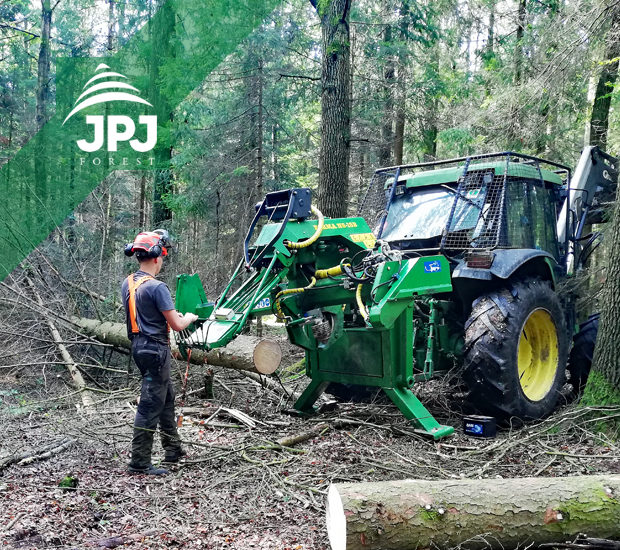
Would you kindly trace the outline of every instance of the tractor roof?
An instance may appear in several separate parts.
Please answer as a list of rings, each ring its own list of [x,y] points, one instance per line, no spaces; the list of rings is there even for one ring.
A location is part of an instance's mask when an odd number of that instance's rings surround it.
[[[399,183],[406,182],[406,187],[417,187],[451,183],[457,182],[463,173],[463,166],[452,167],[425,171],[412,174],[404,174],[399,177]],[[537,167],[523,163],[511,162],[508,165],[508,176],[523,178],[529,178],[539,180],[541,175],[544,181],[559,185],[563,184],[562,178],[557,173],[544,169],[540,169],[540,175]],[[468,169],[468,173],[482,170],[487,171],[493,169],[496,175],[503,175],[506,170],[506,161],[499,162],[491,162],[471,164]],[[389,179],[387,183],[389,185]]]

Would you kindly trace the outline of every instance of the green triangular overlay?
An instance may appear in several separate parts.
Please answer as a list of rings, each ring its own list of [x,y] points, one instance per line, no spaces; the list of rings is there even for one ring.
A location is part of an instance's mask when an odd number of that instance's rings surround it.
[[[258,26],[277,5],[280,0],[168,0],[116,55],[105,58],[65,58],[57,60],[56,83],[56,113],[48,122],[0,171],[0,232],[0,280],[4,279],[23,259],[62,222],[110,172],[117,169],[151,169],[163,163],[170,148],[168,125],[172,112],[239,43]],[[157,116],[157,143],[147,151],[139,150],[148,146],[147,124],[140,123],[140,115]],[[95,142],[94,119],[104,127],[104,144],[95,151],[84,151],[77,145]],[[114,150],[110,151],[109,123],[119,136]],[[133,135],[135,150],[129,138],[128,117],[135,128]],[[75,108],[76,113],[64,121]],[[90,124],[86,120],[87,116],[93,117]]]

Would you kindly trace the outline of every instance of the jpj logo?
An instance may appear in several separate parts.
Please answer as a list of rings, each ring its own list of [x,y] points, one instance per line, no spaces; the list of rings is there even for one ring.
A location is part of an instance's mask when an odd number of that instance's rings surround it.
[[[132,118],[122,115],[86,115],[86,123],[93,126],[94,132],[92,142],[82,138],[76,142],[81,151],[94,152],[99,150],[104,146],[106,130],[107,130],[107,152],[117,152],[119,142],[128,141],[133,150],[139,152],[146,152],[151,150],[155,147],[157,140],[157,117],[153,115],[140,115],[137,123],[146,126],[146,141],[143,142],[133,138],[136,130],[136,124]],[[86,108],[94,105],[108,102],[123,101],[142,104],[152,107],[152,104],[130,92],[140,92],[134,86],[116,79],[127,79],[121,73],[109,71],[110,67],[104,64],[99,64],[95,71],[95,75],[84,85],[84,90],[77,99],[73,108],[64,120],[63,125],[74,115]],[[108,90],[130,90],[128,91],[110,91]]]

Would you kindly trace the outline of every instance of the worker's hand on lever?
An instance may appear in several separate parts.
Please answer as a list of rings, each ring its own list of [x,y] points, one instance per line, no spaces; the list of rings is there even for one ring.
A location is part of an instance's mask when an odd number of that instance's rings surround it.
[[[199,317],[195,314],[191,313],[182,314],[175,310],[171,310],[162,312],[167,321],[172,329],[177,332],[183,330],[193,323],[197,321]]]

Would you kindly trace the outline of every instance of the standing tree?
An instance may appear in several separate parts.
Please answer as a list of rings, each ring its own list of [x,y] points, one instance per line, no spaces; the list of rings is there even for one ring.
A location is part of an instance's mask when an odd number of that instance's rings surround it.
[[[620,404],[620,349],[617,344],[620,337],[620,266],[620,196],[617,192],[611,225],[608,234],[609,243],[607,265],[606,281],[603,287],[603,296],[601,302],[601,318],[594,356],[594,360],[582,400],[586,404]],[[612,20],[612,24],[607,37],[606,54],[606,61],[598,81],[592,112],[590,127],[591,132],[590,140],[593,145],[597,145],[602,149],[606,149],[611,100],[618,73],[618,56],[620,56],[620,9],[616,9]]]
[[[166,96],[160,92],[158,84],[165,78],[165,65],[175,58],[174,51],[176,44],[176,16],[173,3],[157,0],[157,5],[159,17],[149,20],[150,30],[150,37],[153,43],[152,53],[150,63],[151,82],[155,84],[149,91],[150,99],[155,108],[159,121],[169,119],[168,129],[172,126],[174,116]],[[152,222],[154,226],[158,226],[172,219],[172,212],[167,202],[173,191],[173,182],[171,161],[173,154],[172,145],[158,143],[155,154],[159,157],[162,167],[156,171],[154,179],[153,195]]]
[[[50,99],[50,70],[51,62],[50,39],[53,9],[50,0],[41,0],[41,26],[40,45],[37,66],[36,111],[36,129],[39,130],[44,126],[48,119],[48,106]],[[47,162],[46,158],[47,148],[46,141],[42,139],[40,143],[38,154],[35,157],[35,187],[38,196],[44,196],[46,192],[47,182],[47,170],[46,166]]]
[[[618,75],[620,52],[620,9],[616,9],[614,14],[606,42],[605,59],[597,84],[590,122],[590,144],[599,146],[604,151],[607,147],[607,136],[609,124],[609,116],[612,100],[612,94]]]
[[[347,212],[351,117],[350,90],[350,37],[349,20],[351,0],[309,0],[317,11],[321,22],[322,37],[321,120],[321,143],[319,167],[319,208],[325,215],[333,217],[345,217]]]

